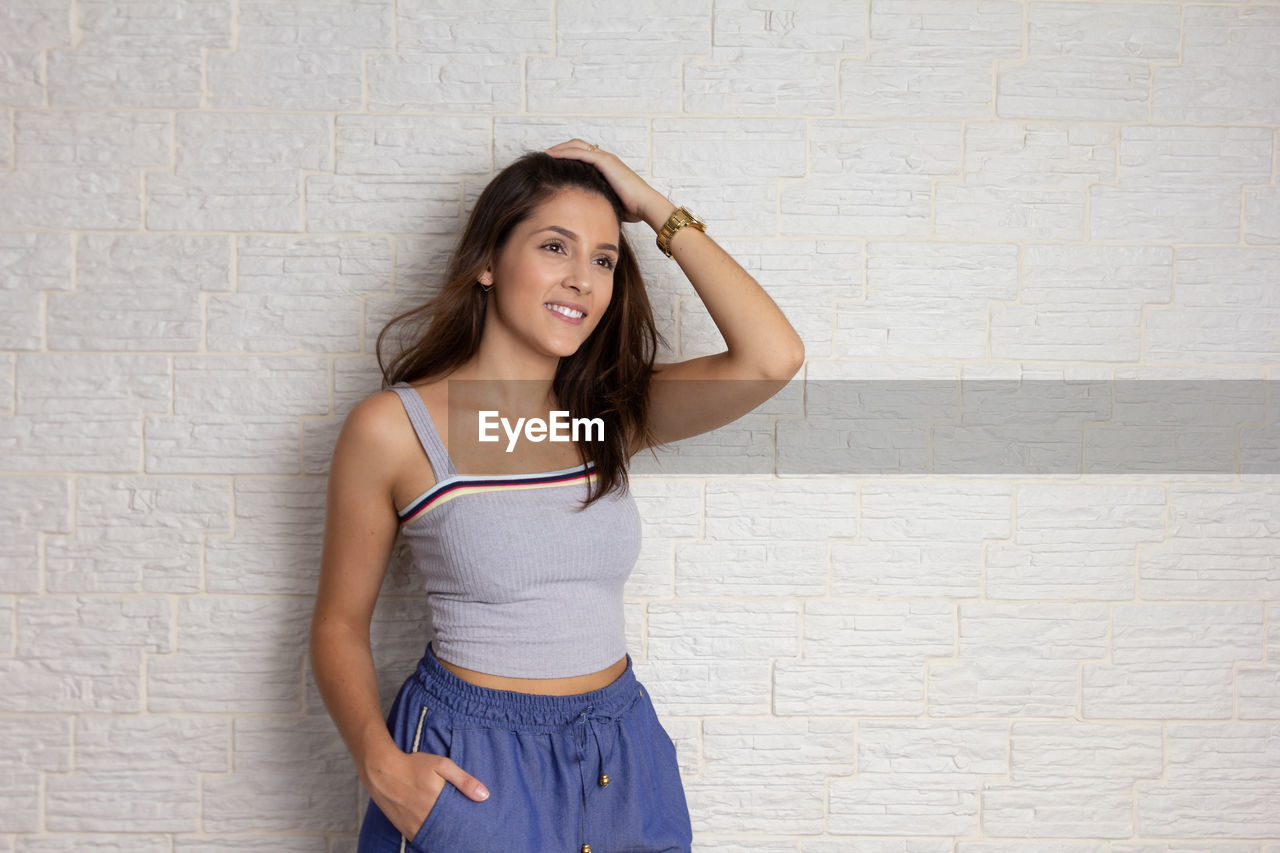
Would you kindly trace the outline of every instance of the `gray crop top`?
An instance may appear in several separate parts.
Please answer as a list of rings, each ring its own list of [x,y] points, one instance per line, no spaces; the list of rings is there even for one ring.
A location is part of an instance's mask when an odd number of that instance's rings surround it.
[[[600,671],[626,654],[623,590],[640,552],[641,521],[631,492],[611,492],[579,512],[589,478],[595,479],[593,464],[542,473],[493,476],[458,475],[417,390],[405,381],[388,387],[399,395],[438,481],[398,513],[401,532],[424,579],[435,636],[431,647],[442,659],[466,668],[503,676],[538,678],[568,677]]]

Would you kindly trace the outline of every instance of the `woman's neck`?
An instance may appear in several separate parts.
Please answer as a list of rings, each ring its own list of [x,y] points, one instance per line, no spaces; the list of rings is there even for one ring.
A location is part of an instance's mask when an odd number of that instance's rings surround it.
[[[555,406],[555,396],[552,389],[556,365],[525,361],[510,361],[488,356],[482,351],[445,377],[448,383],[460,383],[450,387],[451,398],[463,403],[468,409],[494,409],[513,413],[540,412],[545,416],[547,408]]]

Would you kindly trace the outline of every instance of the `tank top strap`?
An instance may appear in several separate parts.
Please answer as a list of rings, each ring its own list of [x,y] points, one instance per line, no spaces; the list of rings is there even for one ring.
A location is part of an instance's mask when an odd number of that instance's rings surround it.
[[[400,397],[420,442],[424,449],[438,482],[457,475],[456,471],[430,416],[429,412],[419,392],[407,382],[399,382],[387,387]]]

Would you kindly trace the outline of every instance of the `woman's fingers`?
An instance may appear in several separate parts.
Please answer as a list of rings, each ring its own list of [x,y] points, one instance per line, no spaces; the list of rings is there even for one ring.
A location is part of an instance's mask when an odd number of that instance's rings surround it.
[[[579,159],[592,164],[605,178],[618,196],[625,210],[624,221],[635,222],[644,219],[645,207],[661,207],[665,199],[617,156],[581,138],[575,138],[550,147],[544,152],[553,156]]]
[[[486,787],[446,756],[423,752],[405,755],[408,762],[407,772],[396,792],[380,800],[378,804],[394,826],[409,839],[414,837],[443,794],[445,786],[452,784],[472,800],[483,801],[489,797]]]
[[[590,162],[600,168],[605,157],[611,155],[595,143],[591,143],[579,138],[573,139],[547,148],[544,152],[554,156],[569,157]]]
[[[547,149],[549,151],[556,149],[562,149],[568,146],[580,147],[589,150],[598,150],[598,145],[579,138],[574,138],[566,142],[560,143]]]
[[[435,771],[472,800],[482,801],[488,798],[489,793],[486,787],[477,779],[465,771],[449,758],[440,755]]]

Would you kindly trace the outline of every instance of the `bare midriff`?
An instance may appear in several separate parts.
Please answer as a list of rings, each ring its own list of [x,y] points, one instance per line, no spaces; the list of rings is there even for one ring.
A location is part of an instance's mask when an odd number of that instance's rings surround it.
[[[440,664],[461,679],[477,686],[493,689],[545,695],[572,695],[594,691],[609,685],[617,679],[626,669],[626,656],[601,671],[578,676],[557,678],[525,678],[500,676],[463,668],[439,658]]]

